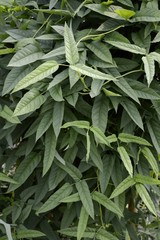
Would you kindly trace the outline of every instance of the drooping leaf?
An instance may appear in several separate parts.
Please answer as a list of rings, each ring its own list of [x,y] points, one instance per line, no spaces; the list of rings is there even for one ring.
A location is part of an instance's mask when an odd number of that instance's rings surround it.
[[[151,212],[156,216],[157,216],[157,213],[154,205],[152,200],[145,187],[141,184],[136,184],[136,189],[139,195],[143,201],[144,203]]]
[[[145,71],[148,84],[148,87],[152,81],[155,74],[155,68],[154,59],[151,55],[147,55],[143,57],[142,56],[142,60],[144,64],[144,69]]]
[[[62,187],[59,188],[56,192],[52,194],[46,202],[38,209],[37,214],[43,213],[55,208],[56,207],[59,205],[61,200],[66,197],[69,196],[73,189],[73,188],[69,183],[65,183]]]
[[[16,124],[21,123],[19,119],[17,118],[19,117],[13,116],[13,112],[6,104],[3,109],[0,113],[0,117],[1,117],[14,124]]]
[[[18,167],[15,174],[13,178],[14,181],[18,182],[18,184],[10,184],[8,191],[9,192],[13,191],[23,184],[31,174],[35,168],[36,168],[39,163],[41,159],[41,156],[39,154],[35,153],[31,153],[28,157],[23,160]]]
[[[17,116],[29,113],[30,112],[34,111],[40,107],[45,101],[46,100],[45,96],[44,96],[41,94],[40,93],[37,89],[33,88],[28,92],[26,93],[18,103],[15,110],[14,111],[14,115],[12,116]]]
[[[36,141],[47,131],[50,126],[52,122],[52,118],[53,112],[50,110],[46,112],[45,113],[40,122],[38,125],[37,131],[36,134]]]
[[[129,188],[135,184],[135,183],[134,179],[130,176],[129,176],[121,182],[114,190],[111,195],[110,198],[111,199],[119,195]]]
[[[66,59],[69,64],[76,64],[79,60],[79,55],[78,50],[74,37],[73,33],[71,29],[71,28],[68,27],[66,23],[65,25],[64,30],[64,37],[65,47]]]
[[[76,193],[71,195],[67,197],[65,197],[65,198],[60,201],[66,203],[71,203],[80,201],[80,198],[78,193]]]
[[[80,197],[82,203],[85,209],[90,216],[94,219],[94,209],[92,200],[90,191],[88,186],[85,180],[80,180],[82,181],[76,182],[76,187]]]
[[[13,91],[14,92],[15,92],[28,87],[29,86],[39,81],[40,81],[49,76],[56,71],[57,71],[58,67],[58,65],[56,61],[52,60],[41,64],[41,65],[31,72],[18,82],[18,83],[15,87]]]
[[[133,174],[133,168],[131,160],[126,150],[123,146],[119,146],[117,149],[120,155],[121,159],[122,160],[124,165],[126,169],[132,178]]]
[[[152,177],[139,174],[138,174],[134,176],[134,179],[136,183],[146,184],[151,185],[160,185],[160,180],[153,178]]]
[[[53,127],[56,137],[57,138],[59,134],[61,126],[62,126],[63,117],[64,113],[64,102],[57,102],[54,104],[53,117]]]
[[[43,161],[43,175],[45,175],[47,173],[51,166],[55,156],[56,144],[56,137],[54,132],[51,126],[47,131],[45,137],[45,149]]]
[[[77,235],[77,227],[69,227],[71,228],[62,229],[57,232],[61,232],[60,233],[71,237],[75,237],[76,239]],[[87,227],[83,235],[83,237],[90,238],[90,239],[94,239],[96,231],[95,228],[89,228]]]
[[[26,229],[24,230],[18,230],[16,234],[17,239],[28,238],[36,238],[39,237],[37,238],[41,237],[45,237],[46,235],[45,234],[41,232],[36,230]]]
[[[88,121],[74,121],[66,123],[62,126],[62,128],[75,127],[80,128],[89,129],[89,125],[90,126]]]
[[[63,46],[61,47],[59,47],[49,52],[41,57],[41,59],[50,59],[57,56],[64,55],[65,53],[65,47]]]
[[[118,135],[118,139],[123,142],[128,143],[136,143],[142,145],[151,146],[151,144],[145,139],[141,137],[135,136],[131,134],[125,133],[121,133]]]
[[[145,148],[141,148],[143,149],[141,150],[144,156],[147,160],[151,166],[156,175],[160,174],[159,173],[159,168],[156,160],[154,156],[148,147],[143,147]]]
[[[157,122],[156,119],[153,120],[149,121],[151,122],[147,121],[147,127],[152,141],[153,145],[155,148],[158,154],[160,153],[160,136],[159,123],[159,119]]]
[[[91,144],[89,133],[87,130],[86,137],[87,149],[86,158],[86,162],[88,162],[90,154]]]
[[[110,146],[110,144],[107,138],[103,132],[102,132],[100,128],[93,126],[91,128],[90,126],[90,131],[93,132],[95,137],[99,139],[100,142],[108,146]]]
[[[80,180],[82,177],[82,175],[79,169],[72,164],[68,162],[65,162],[65,165],[57,162],[56,164],[62,169],[66,172],[72,177],[74,181],[80,181]]]
[[[7,223],[0,219],[0,224],[4,225],[6,232],[6,233],[8,240],[13,240],[11,230],[11,225]]]
[[[89,216],[87,212],[83,206],[82,205],[79,219],[77,230],[77,240],[81,240],[86,229]]]
[[[102,205],[110,211],[122,217],[123,215],[123,214],[117,205],[109,199],[103,194],[99,192],[95,191],[92,195],[92,199],[96,201],[97,202]]]
[[[104,229],[99,229],[96,234],[96,238],[100,240],[118,240],[118,238]]]
[[[42,51],[37,47],[33,45],[30,44],[26,46],[18,51],[17,52],[10,61],[8,65],[9,66],[16,67],[20,67],[26,65],[27,65],[34,62],[38,60],[44,55]]]
[[[98,150],[97,146],[96,146],[94,138],[91,136],[90,139],[90,146],[91,144],[90,153],[90,157],[92,161],[98,169],[102,172],[103,170],[103,164],[100,153]]]
[[[18,184],[18,182],[14,180],[10,177],[3,173],[0,173],[0,181],[1,181],[9,183]]]

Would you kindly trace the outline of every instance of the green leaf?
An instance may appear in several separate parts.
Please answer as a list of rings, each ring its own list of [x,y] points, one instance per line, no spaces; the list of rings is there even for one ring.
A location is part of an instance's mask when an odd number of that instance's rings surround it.
[[[102,94],[101,94],[95,98],[94,103],[92,109],[92,124],[100,129],[104,133],[106,129],[108,117],[109,103],[107,98]]]
[[[153,59],[152,55],[147,55],[143,57],[142,56],[142,60],[144,64],[144,69],[145,71],[148,84],[148,86],[150,85],[152,81],[155,74],[155,70],[154,57]]]
[[[110,147],[110,144],[106,136],[105,135],[98,127],[92,126],[91,128],[90,126],[90,131],[94,133],[95,138],[97,138],[101,141],[100,142]]]
[[[147,8],[145,7],[143,8],[139,11],[137,11],[135,16],[129,21],[133,22],[159,22],[160,20],[160,10],[156,10],[153,8]]]
[[[40,107],[45,101],[46,100],[45,96],[41,95],[39,91],[37,89],[33,88],[28,92],[26,93],[18,103],[15,110],[14,111],[14,115],[12,116],[17,116],[29,113],[34,111]]]
[[[58,231],[60,233],[68,236],[75,237],[76,239],[77,235],[77,227],[69,227],[71,228],[62,229]],[[89,228],[87,227],[83,235],[83,237],[92,239],[93,240],[95,236],[96,231],[95,228]]]
[[[45,137],[45,148],[43,162],[43,176],[47,173],[51,166],[55,156],[56,144],[56,137],[54,132],[53,131],[52,127],[50,127],[47,131]]]
[[[134,179],[136,183],[146,184],[151,185],[160,185],[160,180],[147,176],[139,174],[138,174],[134,176]]]
[[[81,74],[88,76],[92,78],[98,79],[94,81],[97,81],[102,80],[117,81],[114,77],[108,74],[106,74],[102,72],[101,72],[98,70],[92,68],[85,65],[79,64],[75,64],[77,65],[70,65],[70,68]]]
[[[57,102],[59,102],[64,101],[63,96],[61,85],[62,84],[57,84],[57,85],[49,89],[49,92],[52,98]]]
[[[136,189],[139,195],[144,203],[150,211],[151,212],[156,216],[157,216],[157,212],[154,205],[152,200],[145,187],[141,184],[136,184]]]
[[[26,65],[27,65],[34,62],[38,60],[44,55],[42,51],[37,47],[33,45],[29,44],[18,51],[17,52],[12,58],[9,63],[8,66],[16,67],[20,67]]]
[[[0,173],[0,181],[6,182],[9,183],[18,184],[18,182],[14,180],[5,174],[4,173]]]
[[[13,112],[6,104],[3,109],[0,113],[0,117],[1,117],[7,120],[7,121],[12,123],[15,124],[21,123],[19,119],[17,118],[19,117],[13,116]]]
[[[56,164],[62,169],[66,172],[72,177],[74,181],[80,181],[80,180],[82,177],[82,175],[79,169],[72,164],[68,162],[65,162],[65,165],[57,162]]]
[[[110,199],[114,198],[122,193],[129,188],[135,184],[135,183],[134,179],[130,176],[129,176],[126,178],[115,188],[110,197]]]
[[[103,194],[99,192],[95,191],[92,195],[92,199],[94,200],[105,207],[105,208],[114,213],[120,216],[121,218],[123,215],[123,214],[117,205],[109,199]]]
[[[69,69],[65,69],[65,70],[60,72],[60,73],[56,75],[50,83],[48,89],[48,90],[53,87],[65,80],[69,75],[68,70]]]
[[[97,146],[96,145],[93,137],[91,135],[90,140],[91,147],[90,150],[90,157],[92,161],[98,169],[102,172],[103,170],[103,164],[100,153],[98,150]]]
[[[89,216],[87,212],[83,206],[82,205],[79,219],[77,230],[77,240],[81,240],[83,236],[86,229]]]
[[[117,148],[118,151],[120,155],[121,159],[122,160],[124,165],[126,169],[132,178],[133,174],[133,168],[131,160],[126,150],[123,146],[121,146]]]
[[[137,125],[143,130],[144,130],[143,125],[142,119],[137,108],[133,102],[129,101],[124,101],[126,102],[121,102],[121,104],[124,108],[130,117],[136,124]]]
[[[53,127],[56,137],[57,138],[59,134],[61,127],[63,119],[64,111],[64,102],[55,102],[54,106],[53,115]]]
[[[117,240],[119,239],[107,231],[103,229],[99,229],[96,234],[96,238],[100,240]]]
[[[89,133],[87,130],[86,136],[86,140],[87,144],[86,143],[87,147],[86,160],[86,162],[88,162],[90,154],[91,145]]]
[[[145,48],[140,47],[136,45],[128,43],[117,41],[113,41],[105,39],[106,42],[119,49],[121,49],[125,51],[137,54],[144,55],[146,54],[146,52]]]
[[[159,173],[159,168],[157,162],[152,153],[148,147],[143,147],[145,148],[141,148],[143,149],[141,150],[144,156],[147,160],[155,173],[157,176]]]
[[[71,195],[67,197],[65,197],[65,198],[60,201],[64,203],[69,203],[76,202],[80,201],[80,198],[78,193],[76,193]]]
[[[68,122],[64,124],[61,128],[75,127],[80,128],[89,129],[90,126],[88,121],[71,121],[73,122]]]
[[[7,223],[0,219],[0,224],[4,225],[6,232],[6,233],[8,240],[13,240],[11,232],[11,228],[10,224],[7,224]]]
[[[65,53],[65,47],[63,46],[61,47],[57,47],[59,48],[54,49],[41,57],[41,59],[48,59],[58,56],[64,55]]]
[[[151,146],[151,145],[148,141],[141,137],[135,136],[131,134],[125,133],[121,133],[118,135],[118,139],[122,142],[129,143],[136,143],[140,145],[142,145]]]
[[[82,181],[76,182],[76,187],[78,192],[83,205],[88,214],[94,219],[94,211],[93,204],[89,188],[85,180],[80,180]]]
[[[69,183],[65,183],[63,186],[58,189],[55,193],[51,195],[47,201],[43,204],[37,212],[37,214],[43,213],[53,209],[59,205],[61,200],[70,195],[70,194],[73,190],[73,188]]]
[[[40,124],[39,122],[36,134],[36,141],[47,131],[50,126],[52,122],[52,117],[53,113],[52,110],[49,110],[46,112],[45,113],[41,119]]]
[[[28,238],[32,238],[43,237],[47,236],[45,234],[41,232],[36,230],[26,229],[24,230],[18,230],[16,234],[17,239]]]
[[[158,154],[160,153],[160,136],[159,123],[159,119],[157,122],[154,118],[154,120],[149,121],[151,122],[147,121],[147,127],[152,141],[153,145],[155,148]]]
[[[18,184],[10,184],[8,191],[9,192],[13,191],[23,184],[28,178],[32,173],[39,163],[40,163],[41,157],[39,154],[35,153],[32,152],[29,156],[22,161],[16,170],[16,172],[13,178],[14,181],[18,182]]]
[[[134,16],[135,14],[135,12],[131,10],[125,9],[116,9],[115,11],[118,15],[127,20]]]
[[[39,66],[34,70],[27,75],[22,79],[21,79],[15,87],[13,91],[14,92],[18,91],[22,89],[26,88],[31,85],[39,81],[40,81],[49,76],[56,71],[57,71],[58,67],[58,65],[56,61],[52,60],[53,61],[48,61],[44,63]]]
[[[76,64],[79,60],[79,55],[78,50],[74,37],[73,33],[71,29],[71,28],[68,27],[66,23],[65,25],[64,30],[64,39],[65,45],[66,61],[70,64]]]
[[[14,53],[15,52],[15,48],[7,48],[5,49],[0,49],[0,55],[4,55]]]

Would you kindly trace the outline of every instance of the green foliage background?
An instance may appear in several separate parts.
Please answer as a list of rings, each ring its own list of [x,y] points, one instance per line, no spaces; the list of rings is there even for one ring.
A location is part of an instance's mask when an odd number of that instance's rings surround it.
[[[147,1],[115,0],[102,1],[98,0],[36,0],[0,0],[0,157],[1,172],[0,177],[0,240],[25,239],[35,238],[52,240],[69,239],[131,240],[146,239],[159,239],[160,225],[159,199],[160,195],[159,165],[160,143],[160,87],[159,83],[160,43],[160,1],[156,0]]]

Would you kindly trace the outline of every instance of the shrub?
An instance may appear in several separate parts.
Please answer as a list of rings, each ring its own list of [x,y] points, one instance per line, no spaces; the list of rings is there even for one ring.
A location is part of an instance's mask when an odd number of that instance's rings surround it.
[[[159,75],[160,51],[159,45],[160,39],[159,29],[160,13],[158,0],[148,1],[141,1],[121,0],[113,1],[87,0],[83,1],[77,0],[39,0],[35,1],[25,0],[0,0],[0,71],[1,75],[0,84],[0,155],[1,171],[0,175],[1,187],[1,239],[30,239],[35,238],[52,240],[67,239],[104,239],[115,240],[158,239],[159,229],[159,169],[160,135],[159,121],[160,117],[160,98]]]

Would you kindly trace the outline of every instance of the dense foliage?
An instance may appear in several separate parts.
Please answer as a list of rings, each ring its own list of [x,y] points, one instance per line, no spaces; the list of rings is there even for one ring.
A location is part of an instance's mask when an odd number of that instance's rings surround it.
[[[84,0],[0,0],[0,157],[1,170],[0,175],[0,240],[25,239],[35,238],[52,240],[69,239],[131,240],[160,238],[159,202],[160,192],[159,185],[160,123],[160,73],[159,69],[160,59],[160,0],[139,0],[135,1],[127,0]]]

